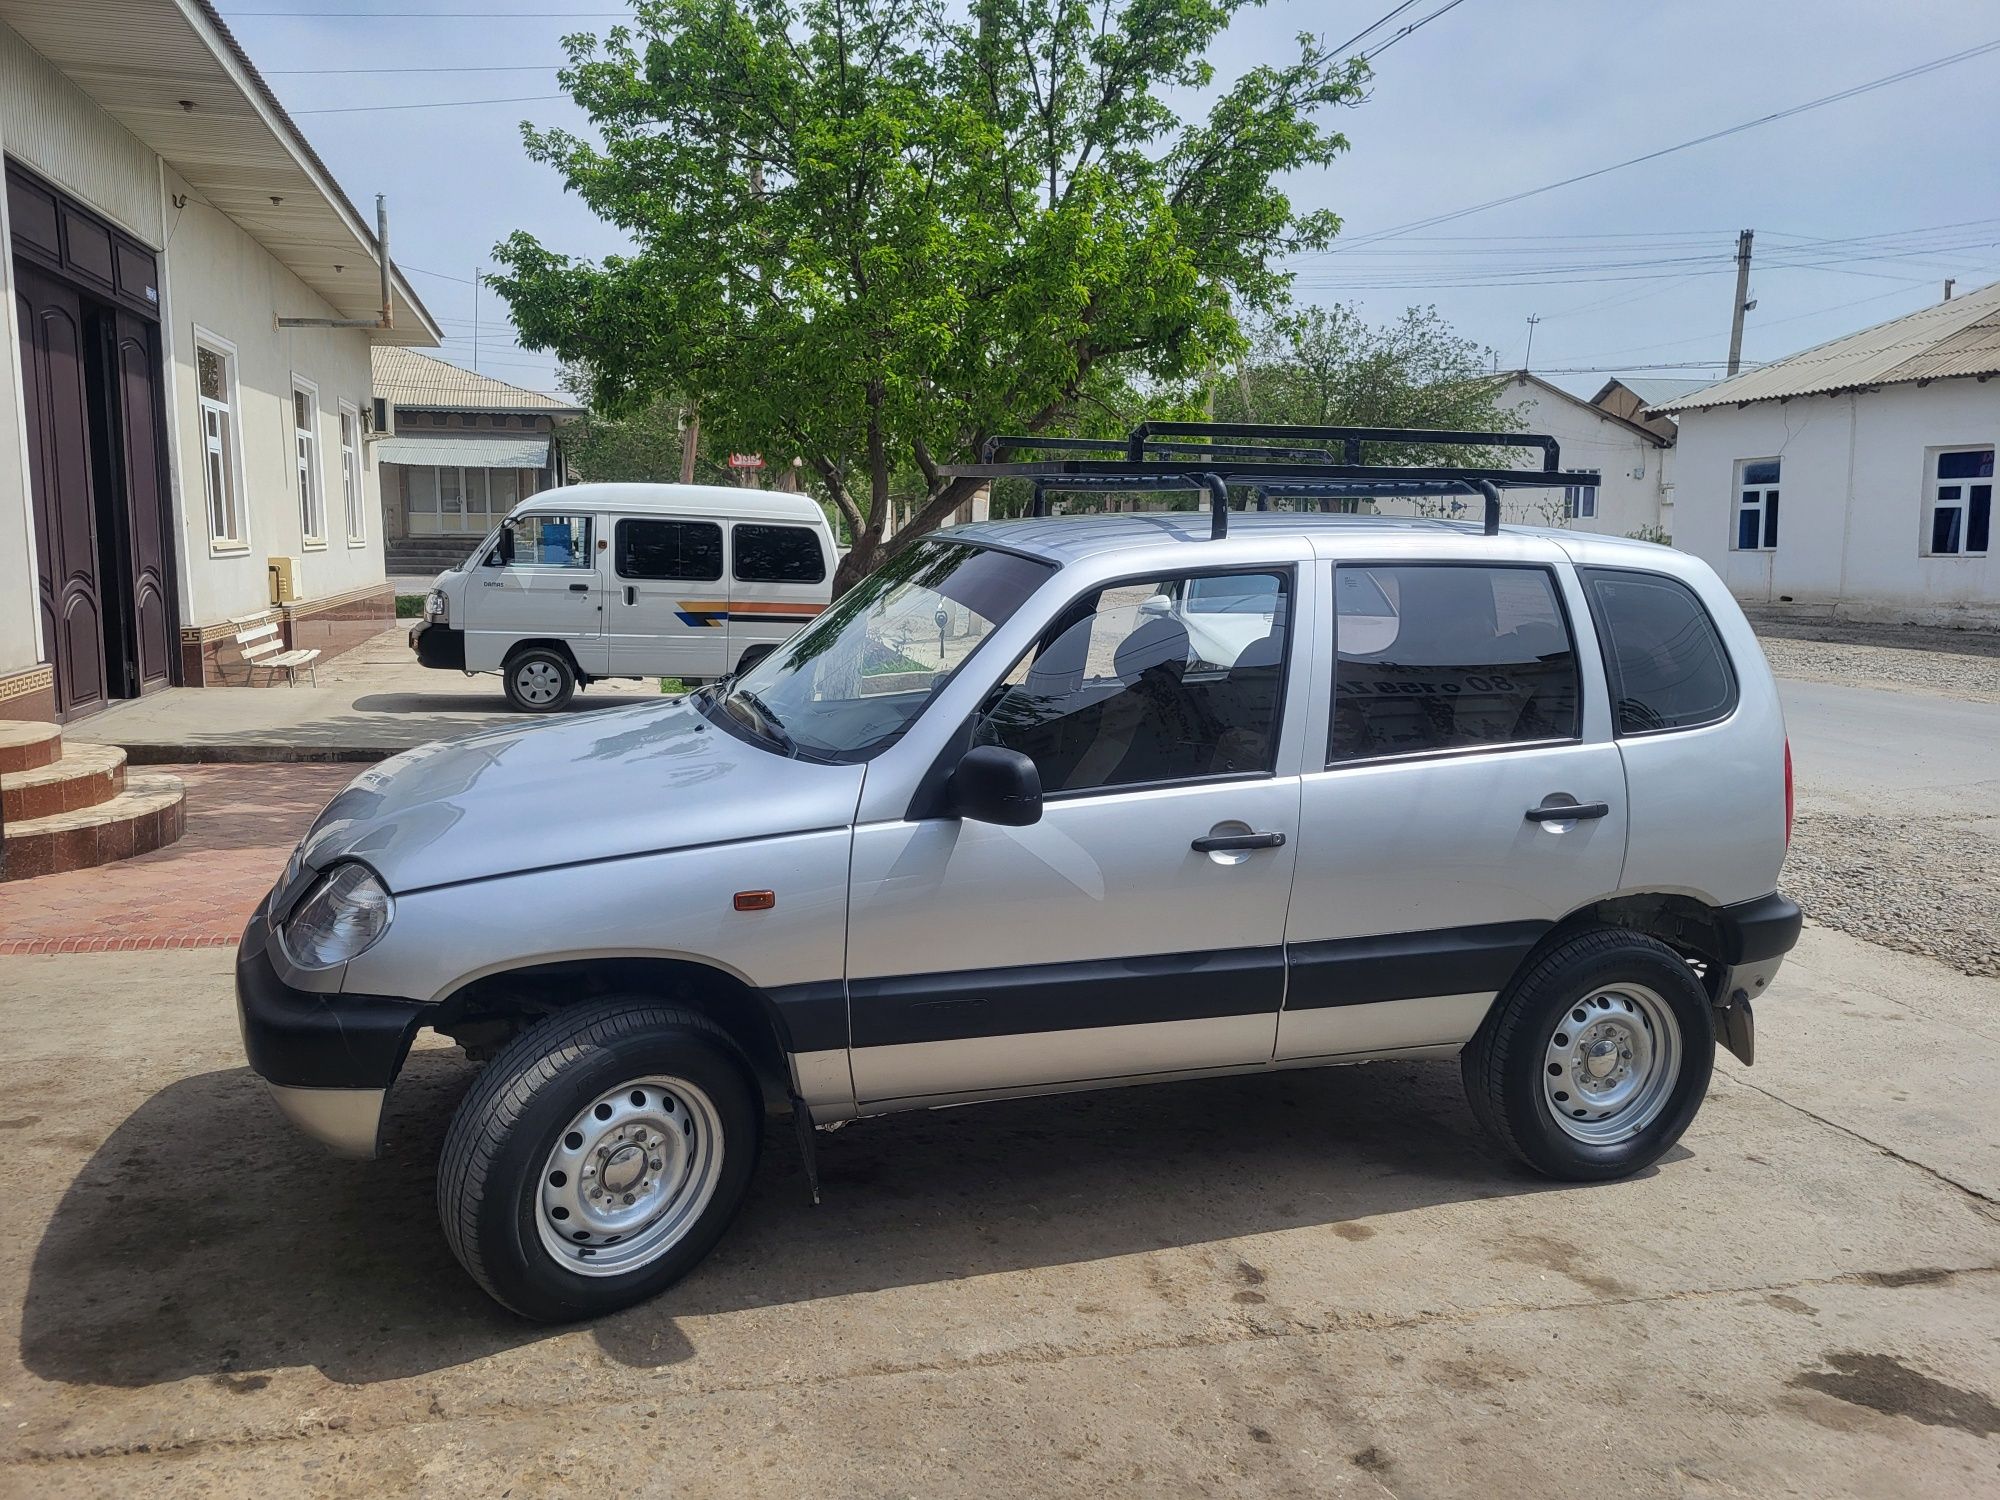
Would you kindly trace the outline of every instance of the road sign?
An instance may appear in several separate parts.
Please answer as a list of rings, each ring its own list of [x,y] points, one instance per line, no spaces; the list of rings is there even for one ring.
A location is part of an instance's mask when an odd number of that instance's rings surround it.
[[[741,470],[762,470],[767,466],[761,454],[751,454],[731,453],[728,459],[729,468]]]

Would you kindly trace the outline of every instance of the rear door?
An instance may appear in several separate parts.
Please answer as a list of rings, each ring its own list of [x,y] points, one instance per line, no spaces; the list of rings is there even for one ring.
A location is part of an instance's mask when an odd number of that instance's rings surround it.
[[[1302,778],[1302,839],[1287,926],[1288,989],[1276,1047],[1279,1059],[1454,1048],[1469,1038],[1520,961],[1555,921],[1620,887],[1628,820],[1622,762],[1611,736],[1598,648],[1577,583],[1567,564],[1511,561],[1343,563],[1320,580],[1335,595],[1333,658],[1320,666],[1324,738],[1307,750],[1316,767]]]
[[[466,583],[467,666],[474,671],[498,669],[516,643],[529,639],[560,640],[569,647],[582,673],[604,675],[607,662],[602,622],[602,584],[597,545],[601,518],[590,514],[546,513],[523,516],[516,521],[511,559],[498,544],[489,549]]]
[[[713,519],[625,516],[613,521],[610,590],[605,612],[611,672],[615,675],[659,675],[712,679],[724,673],[729,600],[724,578],[724,525]]]
[[[824,608],[830,597],[830,550],[826,528],[790,522],[738,521],[731,528],[731,571],[728,658],[731,668],[738,664],[747,648],[781,644]]]

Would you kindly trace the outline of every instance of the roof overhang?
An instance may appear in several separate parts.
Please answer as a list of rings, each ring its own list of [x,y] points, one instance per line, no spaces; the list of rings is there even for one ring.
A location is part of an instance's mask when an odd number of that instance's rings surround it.
[[[337,319],[372,319],[380,314],[380,276],[375,234],[289,117],[207,0],[0,0],[0,23],[9,27],[335,310]],[[392,274],[393,330],[370,330],[374,342],[431,347],[441,343],[442,331],[399,271]],[[313,316],[317,308],[279,306],[279,316]]]
[[[540,470],[548,466],[549,438],[478,437],[462,438],[445,435],[396,436],[379,439],[375,452],[379,461],[410,465],[433,465]]]

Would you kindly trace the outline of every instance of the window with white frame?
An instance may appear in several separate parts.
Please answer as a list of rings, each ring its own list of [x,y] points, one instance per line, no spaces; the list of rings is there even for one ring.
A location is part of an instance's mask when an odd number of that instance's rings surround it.
[[[1992,507],[1995,449],[1991,447],[1941,450],[1932,455],[1926,537],[1929,556],[1985,555],[1989,549]]]
[[[365,518],[363,508],[363,489],[359,440],[359,410],[350,403],[342,402],[339,407],[339,427],[342,488],[346,522],[346,535],[350,545],[358,546],[365,542]]]
[[[326,533],[319,449],[317,391],[307,383],[295,379],[293,387],[293,435],[297,492],[303,543],[324,546]]]
[[[1589,484],[1566,486],[1564,492],[1564,515],[1566,519],[1588,519],[1597,516],[1598,486],[1595,482]],[[1598,470],[1579,470],[1596,478],[1600,475]]]
[[[221,347],[198,342],[195,349],[198,407],[202,438],[204,492],[211,545],[219,550],[247,548],[237,456],[235,367],[233,354]]]
[[[1737,466],[1737,519],[1734,550],[1773,550],[1777,547],[1780,468],[1780,459],[1742,460]]]

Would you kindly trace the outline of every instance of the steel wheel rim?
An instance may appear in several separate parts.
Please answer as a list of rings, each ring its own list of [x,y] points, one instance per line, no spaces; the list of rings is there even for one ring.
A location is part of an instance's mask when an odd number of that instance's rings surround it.
[[[540,659],[521,664],[515,671],[516,689],[527,702],[538,704],[551,703],[560,693],[562,680],[560,672],[550,663]]]
[[[1570,1137],[1586,1144],[1603,1145],[1626,1141],[1656,1121],[1666,1109],[1681,1071],[1682,1038],[1671,1008],[1658,992],[1639,984],[1616,984],[1595,989],[1564,1012],[1553,1027],[1546,1046],[1542,1074],[1544,1102],[1552,1120]]]
[[[712,1199],[719,1181],[724,1154],[723,1130],[716,1106],[703,1090],[684,1079],[650,1075],[609,1088],[584,1108],[556,1137],[542,1167],[535,1206],[538,1235],[544,1251],[567,1271],[596,1278],[628,1274],[656,1261],[685,1237]]]

